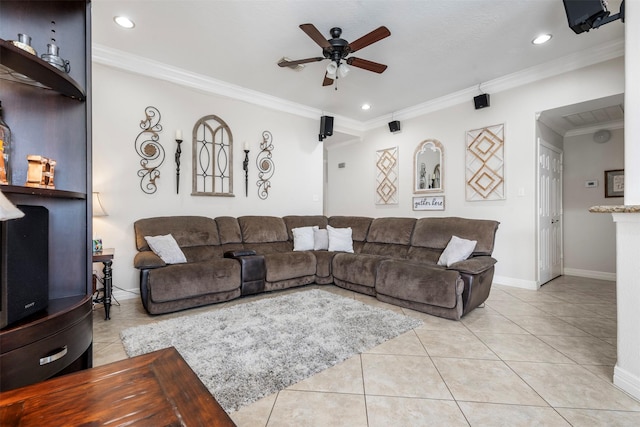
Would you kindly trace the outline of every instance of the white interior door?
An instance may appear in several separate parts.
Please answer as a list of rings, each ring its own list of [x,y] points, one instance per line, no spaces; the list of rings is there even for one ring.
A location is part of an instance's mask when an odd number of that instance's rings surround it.
[[[561,275],[563,270],[562,214],[562,151],[538,138],[539,154],[538,174],[539,178],[539,197],[538,206],[539,240],[538,244],[539,252],[539,281],[541,285]]]

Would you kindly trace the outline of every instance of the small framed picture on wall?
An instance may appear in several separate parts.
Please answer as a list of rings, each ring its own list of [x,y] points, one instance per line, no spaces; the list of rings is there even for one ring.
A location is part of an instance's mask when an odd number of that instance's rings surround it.
[[[624,169],[620,169],[618,170],[611,170],[605,171],[605,198],[616,197],[624,197]]]

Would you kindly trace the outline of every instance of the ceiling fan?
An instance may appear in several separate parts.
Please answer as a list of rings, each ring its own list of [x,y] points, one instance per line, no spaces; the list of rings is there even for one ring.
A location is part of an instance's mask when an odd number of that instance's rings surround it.
[[[330,30],[331,39],[326,39],[313,24],[307,23],[299,26],[308,36],[322,48],[323,56],[291,61],[286,60],[282,60],[277,64],[281,67],[289,67],[293,68],[299,65],[307,63],[320,61],[326,59],[331,61],[327,67],[323,82],[323,86],[329,86],[339,77],[345,77],[349,71],[348,65],[377,73],[381,73],[385,71],[387,67],[386,65],[363,59],[354,57],[347,58],[348,55],[364,48],[384,38],[388,37],[391,33],[385,26],[381,26],[356,40],[350,43],[340,37],[342,32],[341,28],[335,27]]]

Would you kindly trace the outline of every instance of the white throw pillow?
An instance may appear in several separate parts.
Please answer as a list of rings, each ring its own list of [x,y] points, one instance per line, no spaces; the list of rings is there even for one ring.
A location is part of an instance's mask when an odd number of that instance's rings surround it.
[[[453,235],[451,239],[442,253],[438,261],[437,265],[444,265],[448,267],[457,262],[465,260],[472,254],[478,241],[463,239]]]
[[[308,227],[303,227],[293,228],[292,232],[294,239],[294,251],[299,251],[314,250],[314,229],[319,228],[316,226],[310,226]]]
[[[328,232],[326,229],[314,229],[314,250],[328,250],[329,245],[329,241]]]
[[[346,228],[334,228],[328,225],[327,227],[329,244],[327,249],[330,251],[337,251],[353,253],[352,229],[350,227]]]
[[[184,254],[171,234],[166,235],[154,236],[145,236],[145,239],[152,251],[162,259],[165,263],[170,264],[186,263],[187,261]]]

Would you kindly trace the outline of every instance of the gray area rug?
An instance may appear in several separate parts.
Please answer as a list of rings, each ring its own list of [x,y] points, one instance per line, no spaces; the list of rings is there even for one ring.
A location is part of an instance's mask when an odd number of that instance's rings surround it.
[[[174,346],[227,412],[232,412],[263,397],[285,388],[422,324],[422,321],[320,290],[308,290],[236,305],[205,313],[177,318],[123,330],[120,335],[127,354],[131,357]]]

